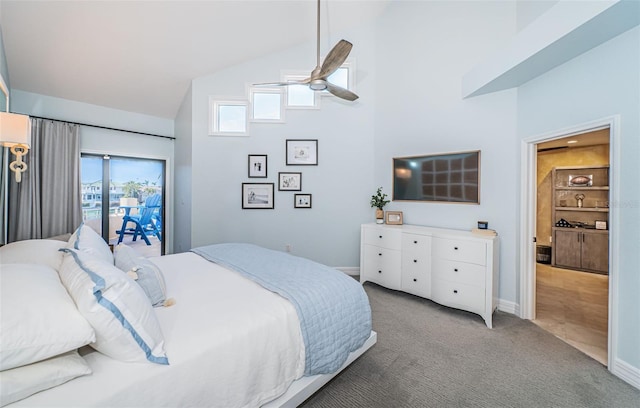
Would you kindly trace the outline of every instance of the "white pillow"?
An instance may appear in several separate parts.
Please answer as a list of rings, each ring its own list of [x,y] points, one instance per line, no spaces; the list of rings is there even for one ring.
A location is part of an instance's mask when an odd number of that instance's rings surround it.
[[[133,274],[138,278],[133,278],[137,284],[141,286],[154,307],[163,306],[166,299],[166,287],[163,275],[159,267],[147,259],[140,256],[130,247],[120,244],[115,247],[114,252],[115,266],[124,272]]]
[[[92,371],[82,357],[75,350],[43,361],[32,364],[0,372],[0,406],[4,406],[27,397],[36,393],[59,385],[78,377],[90,374]]]
[[[65,243],[58,240],[44,239],[33,239],[29,240],[17,241],[0,247],[0,264],[19,263],[24,263],[41,264],[49,266],[57,271],[64,255],[57,249],[65,247]]]
[[[117,360],[133,362],[147,361],[160,364],[169,364],[164,348],[164,340],[159,323],[151,305],[142,288],[113,265],[84,252],[71,249],[63,249],[67,254],[64,258],[59,273],[62,281],[74,300],[80,312],[93,327],[96,333],[96,342],[91,344],[93,348]]]
[[[91,254],[104,260],[104,261],[113,265],[114,261],[113,255],[108,245],[100,235],[96,231],[82,223],[81,224],[72,235],[68,241],[67,248],[71,248]]]
[[[5,370],[43,360],[78,348],[95,340],[94,330],[76,308],[73,301],[61,283],[57,272],[49,266],[33,264],[4,264],[0,270],[0,334],[0,370]]]

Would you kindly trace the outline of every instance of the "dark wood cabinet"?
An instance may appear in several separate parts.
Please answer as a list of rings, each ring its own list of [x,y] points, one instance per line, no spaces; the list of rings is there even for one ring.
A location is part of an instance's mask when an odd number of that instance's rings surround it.
[[[608,273],[608,250],[609,244],[608,231],[561,228],[554,228],[554,266],[590,271],[604,274]]]
[[[608,261],[609,235],[607,230],[609,222],[609,166],[576,166],[574,167],[557,167],[552,169],[552,229],[553,233],[552,250],[552,266],[602,273],[608,273]]]

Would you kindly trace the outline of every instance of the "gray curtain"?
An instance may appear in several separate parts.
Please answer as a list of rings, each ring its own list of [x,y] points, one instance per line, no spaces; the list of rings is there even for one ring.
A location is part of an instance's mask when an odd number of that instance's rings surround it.
[[[4,147],[0,147],[0,207],[2,210],[2,215],[0,218],[0,226],[2,233],[0,240],[0,244],[7,244],[7,224],[6,226],[8,204],[7,199],[8,179],[10,171],[8,167],[8,161],[6,158],[9,152],[9,149]]]
[[[80,163],[80,149],[79,126],[62,122],[32,118],[32,146],[25,158],[29,169],[22,175],[22,183],[16,183],[14,177],[10,178],[9,191],[8,241],[12,242],[26,239],[45,238],[72,232],[82,222]]]

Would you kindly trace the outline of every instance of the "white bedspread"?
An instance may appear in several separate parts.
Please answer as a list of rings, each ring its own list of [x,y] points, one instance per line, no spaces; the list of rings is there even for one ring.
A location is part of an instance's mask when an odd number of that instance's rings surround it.
[[[46,406],[161,407],[205,407],[255,407],[275,398],[284,392],[292,382],[303,375],[305,356],[299,322],[294,307],[286,300],[236,273],[212,263],[193,253],[184,253],[151,259],[163,270],[167,284],[167,295],[176,299],[176,306],[155,309],[164,334],[169,366],[141,363],[122,363],[94,351],[84,357],[93,371],[92,375],[76,379],[68,383],[11,405],[37,407]]]

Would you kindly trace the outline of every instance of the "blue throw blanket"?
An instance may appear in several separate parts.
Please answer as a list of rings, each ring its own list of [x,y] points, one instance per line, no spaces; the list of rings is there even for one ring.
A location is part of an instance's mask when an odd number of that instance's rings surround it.
[[[369,336],[371,331],[371,311],[367,296],[362,287],[356,280],[335,269],[306,259],[248,244],[219,244],[196,248],[191,250],[206,259],[236,271],[260,284],[265,288],[282,296],[293,304],[299,317],[305,348],[305,375],[332,373],[339,369],[346,360],[349,353],[361,347]]]

